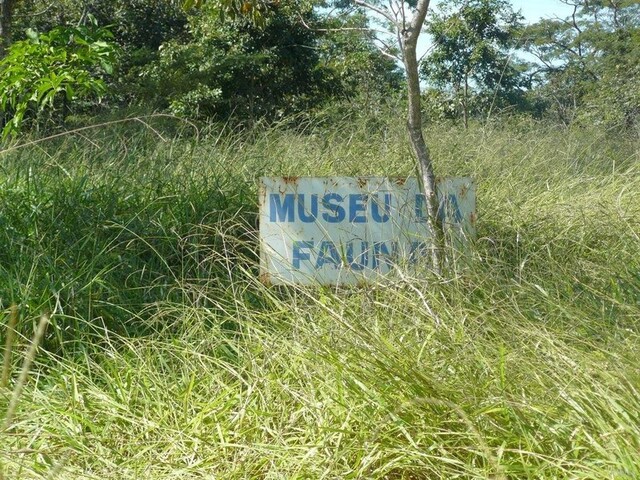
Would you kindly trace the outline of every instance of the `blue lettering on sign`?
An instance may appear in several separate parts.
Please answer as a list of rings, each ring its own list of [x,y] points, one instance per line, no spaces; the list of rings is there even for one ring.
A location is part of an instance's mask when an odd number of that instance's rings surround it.
[[[380,259],[388,265],[392,265],[397,260],[398,254],[398,244],[395,240],[391,242],[391,250],[389,250],[388,244],[384,242],[374,242],[373,246],[374,248],[373,256],[372,261],[372,269],[376,269],[380,268],[381,264]]]
[[[453,194],[448,194],[441,202],[438,209],[438,217],[441,222],[447,221],[458,224],[462,222],[463,217],[458,204],[457,197]]]
[[[338,252],[334,243],[330,241],[322,241],[320,245],[319,250],[318,257],[316,263],[316,269],[322,268],[326,264],[330,264],[336,267],[342,263],[338,254]]]
[[[295,269],[300,269],[300,265],[301,261],[306,260],[310,260],[310,252],[302,250],[312,249],[314,246],[314,241],[299,241],[297,240],[293,242],[293,265]]]
[[[313,241],[293,240],[292,263],[294,268],[299,271],[305,261],[310,268],[317,270],[328,267],[335,268],[345,267],[357,272],[361,272],[367,268],[378,270],[386,266],[392,266],[400,260],[400,244],[396,241],[381,242],[355,241],[349,241],[344,245],[343,256],[340,255],[338,246],[332,241],[326,240],[317,244]],[[412,241],[409,246],[408,261],[415,261],[428,253],[429,243],[422,241]]]
[[[367,194],[350,194],[349,197],[350,204],[349,211],[349,222],[354,223],[366,223],[368,218],[362,213],[366,211]]]
[[[387,192],[384,196],[384,208],[382,216],[379,210],[379,204],[376,196],[375,200],[371,203],[371,213],[373,220],[377,223],[385,223],[390,220],[391,202],[391,194]]]
[[[439,221],[443,222],[447,221],[453,223],[461,223],[463,219],[463,216],[460,210],[456,195],[450,193],[442,199],[438,207],[438,211],[437,213]],[[424,194],[415,194],[415,212],[416,220],[421,223],[427,223],[426,202],[426,198]]]
[[[323,207],[329,211],[323,213],[322,217],[326,222],[331,223],[339,223],[345,219],[346,213],[344,207],[338,204],[344,201],[343,196],[336,193],[331,193],[323,196],[322,203]]]
[[[425,210],[426,198],[424,194],[415,194],[415,214],[417,222],[423,223],[427,223],[427,216]]]
[[[318,214],[318,198],[317,194],[310,194],[310,201],[311,205],[309,210],[306,209],[305,194],[298,194],[298,216],[303,223],[312,223],[316,221]],[[309,214],[306,212],[310,212]]]
[[[270,194],[270,222],[293,222],[295,213],[294,208],[294,194],[288,194],[284,195],[284,201],[280,194]]]
[[[358,271],[362,271],[366,268],[368,264],[369,252],[369,243],[365,241],[361,242],[361,253],[356,256],[354,253],[354,242],[348,242],[346,250],[346,255],[348,264],[352,270]]]
[[[392,194],[386,192],[381,199],[379,194],[353,194],[343,195],[336,193],[327,193],[321,197],[317,194],[274,193],[269,195],[269,221],[276,222],[292,223],[298,221],[305,223],[312,223],[317,222],[319,218],[328,223],[339,223],[347,220],[352,223],[356,224],[372,222],[379,223],[385,223],[389,221],[391,216]],[[422,197],[416,195],[416,214],[419,222],[426,222],[426,218],[422,212],[424,202]],[[321,205],[323,211],[319,210]]]

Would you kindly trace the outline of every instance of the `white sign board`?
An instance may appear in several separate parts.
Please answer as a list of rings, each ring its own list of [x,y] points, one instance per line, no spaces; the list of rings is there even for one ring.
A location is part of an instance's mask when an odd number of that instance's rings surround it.
[[[394,269],[394,265],[409,265],[427,258],[431,237],[427,222],[425,198],[421,193],[416,178],[392,179],[376,177],[270,177],[261,179],[259,198],[260,208],[261,277],[265,283],[280,284],[354,284],[376,279]],[[438,195],[441,207],[440,216],[447,230],[463,236],[475,235],[475,186],[470,178],[441,179],[438,183]]]

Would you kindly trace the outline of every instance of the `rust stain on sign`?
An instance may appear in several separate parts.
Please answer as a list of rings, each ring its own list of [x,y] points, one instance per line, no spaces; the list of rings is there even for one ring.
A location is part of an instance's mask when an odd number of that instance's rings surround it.
[[[403,186],[405,183],[407,179],[403,177],[399,177],[394,180],[394,181],[396,185]]]
[[[281,178],[285,184],[296,184],[299,178],[298,176],[285,176]]]

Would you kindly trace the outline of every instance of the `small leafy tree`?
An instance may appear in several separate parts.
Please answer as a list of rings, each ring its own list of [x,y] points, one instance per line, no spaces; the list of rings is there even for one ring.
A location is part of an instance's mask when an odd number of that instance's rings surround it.
[[[539,63],[534,76],[539,84],[535,91],[536,97],[545,104],[548,112],[558,120],[566,124],[579,120],[611,126],[637,126],[640,122],[640,103],[637,93],[640,87],[640,0],[562,0],[573,8],[572,14],[564,19],[543,20],[528,28],[525,36],[527,50],[537,58]]]
[[[346,19],[331,18],[321,19],[317,27],[321,35],[318,43],[321,65],[330,72],[329,79],[336,94],[353,102],[363,102],[357,106],[366,109],[379,107],[381,101],[400,92],[404,78],[398,62],[381,53],[376,47],[374,36],[365,32],[370,21],[365,14],[352,14]]]
[[[491,102],[496,99],[504,100],[508,103],[515,104],[524,95],[525,79],[522,75],[523,69],[520,64],[511,57],[517,36],[522,27],[522,16],[514,12],[508,0],[449,0],[441,5],[441,11],[433,15],[426,30],[433,36],[434,48],[422,65],[421,72],[426,79],[444,91],[452,94],[452,99],[463,119],[466,128],[468,124],[472,100],[482,101],[483,97]]]
[[[112,72],[115,50],[109,41],[112,35],[105,28],[69,27],[58,27],[43,35],[32,30],[28,31],[26,40],[14,42],[10,47],[5,58],[0,61],[0,109],[4,114],[6,123],[2,131],[3,138],[20,130],[27,114],[47,110],[52,111],[62,106],[64,115],[68,104],[79,99],[99,98],[107,92],[102,76]]]
[[[148,64],[157,61],[160,53],[159,47],[168,42],[186,41],[189,36],[189,14],[183,10],[180,0],[24,0],[19,0],[16,5],[12,28],[15,33],[14,38],[21,41],[24,31],[31,29],[40,32],[48,32],[57,27],[74,27],[95,24],[108,26],[113,35],[109,42],[115,44],[118,50],[117,63],[118,75],[109,76],[104,78],[109,91],[104,100],[109,106],[134,104],[147,100],[139,97],[141,72]]]

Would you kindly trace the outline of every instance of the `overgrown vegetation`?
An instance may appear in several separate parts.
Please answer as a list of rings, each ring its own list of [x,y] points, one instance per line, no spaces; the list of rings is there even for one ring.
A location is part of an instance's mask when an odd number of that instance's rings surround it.
[[[12,302],[19,310],[8,385],[0,391],[0,417],[7,414],[14,389],[23,390],[0,437],[0,473],[6,478],[348,478],[532,478],[639,478],[640,404],[638,367],[640,300],[640,149],[636,139],[597,128],[569,129],[521,120],[468,128],[431,125],[432,151],[444,175],[473,175],[479,183],[479,234],[464,265],[451,265],[445,277],[405,272],[370,288],[268,288],[256,281],[256,178],[267,174],[408,175],[415,173],[403,129],[391,114],[374,119],[352,116],[341,124],[310,124],[296,133],[277,127],[238,132],[209,131],[197,141],[190,126],[159,118],[115,124],[4,152],[0,159],[0,296],[4,313],[0,327],[4,345]],[[42,313],[49,312],[50,323],[26,378],[18,373]]]
[[[0,83],[29,85],[35,72],[49,72],[78,81],[80,87],[100,85],[99,95],[70,95],[68,101],[53,105],[59,113],[47,127],[63,127],[68,116],[134,107],[176,114],[192,121],[227,121],[247,125],[263,120],[278,122],[292,115],[320,111],[345,100],[358,110],[376,110],[386,98],[404,96],[406,84],[398,67],[403,62],[393,34],[380,36],[379,30],[388,28],[373,21],[362,2],[236,1],[185,2],[192,5],[207,4],[198,9],[184,10],[182,1],[123,1],[15,0],[2,2],[4,12],[12,11],[11,21],[0,29],[9,58],[0,66]],[[429,119],[477,120],[501,114],[532,116],[567,125],[596,123],[603,128],[618,128],[638,132],[640,46],[640,3],[636,0],[585,1],[565,0],[561,2],[574,7],[572,15],[524,26],[523,19],[507,0],[448,0],[430,5],[424,29],[433,41],[420,67],[426,89],[423,105]],[[119,51],[113,74],[97,84],[103,59],[88,55],[77,62],[59,60],[68,43],[69,54],[77,51],[78,30],[86,32],[93,22],[113,34],[108,43]],[[21,57],[35,44],[26,40],[26,31],[45,40],[65,31],[74,37],[57,45],[56,55],[29,56],[28,72],[18,72]],[[15,106],[5,101],[0,107],[0,122],[22,123]],[[32,118],[43,103],[38,92],[27,95]],[[56,90],[61,98],[69,89],[62,85]],[[393,24],[393,11],[387,10],[387,24]]]
[[[258,281],[257,186],[261,175],[417,175],[404,124],[403,78],[394,62],[376,49],[369,18],[353,4],[254,0],[186,1],[201,9],[185,11],[180,1],[0,1],[0,118],[5,134],[0,151],[0,429],[0,479],[103,478],[586,479],[640,479],[640,377],[636,353],[640,347],[640,153],[638,130],[639,1],[574,1],[574,14],[564,21],[543,21],[525,30],[505,0],[447,1],[429,25],[436,41],[431,67],[421,69],[432,89],[427,93],[428,142],[439,176],[473,176],[478,184],[478,238],[463,252],[445,252],[441,271],[399,269],[376,285],[342,288],[265,286]],[[539,58],[530,69],[513,59],[518,45]],[[386,20],[400,17],[391,5]]]

